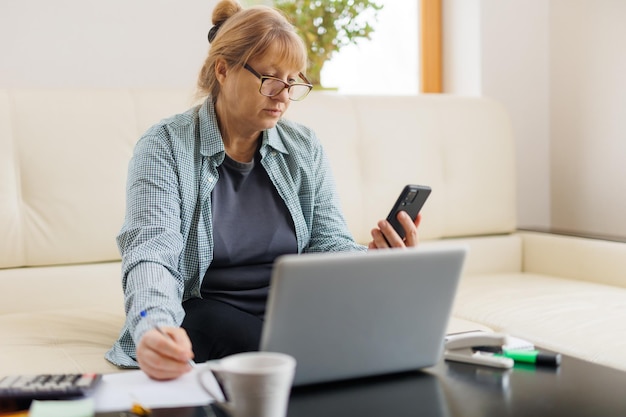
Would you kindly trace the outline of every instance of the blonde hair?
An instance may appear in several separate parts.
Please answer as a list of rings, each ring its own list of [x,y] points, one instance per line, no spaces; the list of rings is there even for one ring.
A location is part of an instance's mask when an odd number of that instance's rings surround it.
[[[211,45],[206,59],[198,77],[198,94],[202,96],[211,95],[214,102],[220,92],[220,86],[215,73],[215,64],[218,59],[222,59],[231,67],[243,66],[248,61],[264,54],[271,46],[281,61],[292,67],[304,72],[306,68],[307,58],[305,45],[285,16],[275,9],[265,6],[256,6],[245,9],[234,0],[221,0],[213,10],[212,21],[214,27],[209,35]]]

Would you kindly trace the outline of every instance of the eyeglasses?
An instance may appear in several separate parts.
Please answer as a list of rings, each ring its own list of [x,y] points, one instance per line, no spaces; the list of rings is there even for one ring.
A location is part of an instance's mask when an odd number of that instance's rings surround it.
[[[259,93],[264,96],[271,97],[277,96],[279,94],[286,88],[288,92],[289,99],[293,101],[299,101],[304,99],[310,92],[313,86],[305,76],[301,73],[298,74],[306,83],[288,83],[278,78],[270,76],[265,76],[260,74],[247,64],[244,64],[244,68],[261,80],[261,84],[259,88]]]

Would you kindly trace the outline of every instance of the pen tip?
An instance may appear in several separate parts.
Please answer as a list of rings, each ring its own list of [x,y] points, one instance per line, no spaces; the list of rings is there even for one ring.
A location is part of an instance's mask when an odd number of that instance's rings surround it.
[[[142,310],[140,313],[141,317],[146,317],[147,314],[145,310]]]

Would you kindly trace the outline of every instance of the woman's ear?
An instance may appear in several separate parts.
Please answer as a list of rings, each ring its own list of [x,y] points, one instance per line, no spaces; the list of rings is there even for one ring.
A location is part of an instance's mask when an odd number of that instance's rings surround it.
[[[221,84],[223,84],[227,76],[228,72],[228,66],[224,60],[222,59],[218,59],[215,63],[215,74],[217,81]]]

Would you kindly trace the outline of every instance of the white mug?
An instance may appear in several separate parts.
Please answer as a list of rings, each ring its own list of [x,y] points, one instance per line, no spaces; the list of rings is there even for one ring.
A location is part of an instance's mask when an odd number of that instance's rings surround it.
[[[247,352],[232,355],[216,361],[208,361],[206,365],[223,387],[225,396],[213,391],[216,386],[202,382],[206,390],[217,400],[223,397],[226,401],[215,402],[234,417],[286,417],[289,397],[295,371],[296,362],[293,357],[282,353],[264,352]]]

